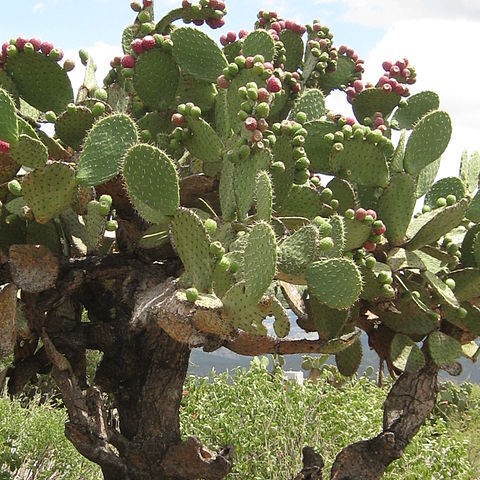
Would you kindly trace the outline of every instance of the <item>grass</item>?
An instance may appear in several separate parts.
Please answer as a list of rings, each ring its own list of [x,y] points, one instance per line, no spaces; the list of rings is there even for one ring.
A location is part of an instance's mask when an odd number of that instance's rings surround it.
[[[376,435],[381,428],[382,405],[387,392],[377,388],[372,381],[364,377],[345,382],[340,388],[331,387],[327,371],[316,385],[309,383],[302,387],[292,383],[284,384],[280,374],[272,374],[258,361],[249,370],[238,371],[232,376],[222,374],[204,378],[190,377],[186,383],[181,414],[182,434],[197,435],[212,449],[229,443],[237,446],[235,467],[228,480],[291,480],[301,467],[301,449],[304,444],[315,445],[325,458],[327,472],[339,450],[348,443]],[[23,408],[20,400],[11,401],[0,397],[0,480],[50,479],[95,480],[101,478],[99,469],[81,457],[64,437],[65,410],[33,401],[28,409]],[[385,476],[386,480],[433,480],[448,479],[469,480],[480,479],[480,445],[477,439],[480,426],[480,388],[449,386],[447,392],[451,394],[447,403],[442,403],[408,448],[403,459],[391,466]]]

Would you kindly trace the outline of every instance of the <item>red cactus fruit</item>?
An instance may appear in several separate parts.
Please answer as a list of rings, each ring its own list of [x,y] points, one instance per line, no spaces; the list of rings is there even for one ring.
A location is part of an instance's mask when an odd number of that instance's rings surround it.
[[[235,42],[237,38],[236,32],[230,31],[226,34],[227,41],[230,43]]]
[[[10,144],[8,142],[1,140],[0,141],[0,153],[9,153],[10,148]]]
[[[257,120],[253,117],[248,117],[244,122],[245,128],[248,130],[253,132],[254,131],[257,129]]]
[[[135,59],[133,56],[129,55],[125,55],[122,59],[121,61],[122,67],[127,68],[133,68],[135,65]]]
[[[247,36],[248,35],[248,31],[244,29],[241,29],[238,34],[238,37],[241,39]]]
[[[25,44],[29,41],[28,40],[22,37],[18,37],[15,44],[18,50],[19,51],[23,51],[24,49]]]
[[[221,35],[219,41],[220,39],[220,42],[222,46],[226,46],[228,43],[228,41],[226,35]]]
[[[152,0],[143,0],[143,4],[144,8],[146,8],[150,6],[152,6],[153,2]]]
[[[154,48],[156,44],[155,39],[152,35],[148,35],[142,38],[142,46],[144,50],[149,50]]]
[[[280,79],[274,76],[271,76],[267,81],[267,89],[269,92],[276,93],[280,92],[282,88],[282,85]]]
[[[384,224],[383,226],[377,229],[374,229],[373,232],[376,235],[381,235],[385,233],[386,231],[386,227]]]
[[[176,127],[180,127],[184,125],[185,121],[185,119],[183,115],[179,113],[174,113],[171,118],[171,120],[174,126]]]
[[[270,98],[270,94],[267,89],[263,88],[259,88],[257,92],[259,102],[268,102],[268,101]]]
[[[221,0],[210,0],[209,3],[209,7],[214,10],[224,10],[226,5],[225,6],[225,2]]]
[[[367,211],[366,210],[362,208],[358,208],[355,213],[355,219],[359,221],[363,221],[367,215]]]
[[[367,215],[369,215],[374,219],[372,220],[376,220],[377,216],[377,214],[373,209],[369,209],[366,211]]]
[[[367,241],[364,242],[363,247],[369,252],[373,252],[376,248],[376,243],[372,242],[367,240]]]
[[[222,75],[217,78],[217,86],[221,89],[226,89],[229,87],[230,83],[228,79],[223,75]]]
[[[36,38],[30,38],[29,41],[33,46],[35,50],[35,51],[39,51],[41,47],[41,43],[42,43],[40,39]]]
[[[182,7],[183,9],[187,9],[191,8],[192,5],[190,1],[188,0],[183,0],[182,3]]]
[[[387,94],[392,92],[392,88],[390,84],[385,84],[382,87],[382,91],[383,89],[384,93],[388,93]]]
[[[299,82],[297,82],[291,86],[291,90],[295,93],[299,93],[301,89],[301,86]]]
[[[40,48],[43,54],[48,55],[54,47],[54,45],[50,42],[42,42]]]
[[[207,18],[206,21],[207,25],[211,27],[212,29],[216,29],[220,28],[225,24],[225,20],[223,18],[219,19],[215,18]]]
[[[385,61],[382,63],[382,67],[386,72],[390,72],[390,70],[393,64],[389,61]]]
[[[144,50],[143,43],[142,39],[138,38],[131,42],[131,47],[133,51],[137,54],[139,54],[143,53]]]

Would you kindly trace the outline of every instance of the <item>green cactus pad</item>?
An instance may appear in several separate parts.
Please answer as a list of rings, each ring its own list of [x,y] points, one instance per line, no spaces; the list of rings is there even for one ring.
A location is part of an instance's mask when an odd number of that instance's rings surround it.
[[[215,127],[216,131],[220,138],[224,141],[229,138],[232,132],[231,127],[231,121],[229,113],[229,106],[227,100],[227,91],[222,89],[218,91],[216,96],[215,109]]]
[[[462,317],[458,314],[459,310],[451,308],[445,308],[444,312],[446,320],[460,329],[465,332],[469,332],[477,338],[480,334],[480,309],[477,307],[466,302],[462,303],[462,307],[467,311],[467,315]]]
[[[289,30],[284,29],[279,34],[279,39],[283,44],[286,51],[286,60],[284,63],[285,70],[290,72],[294,72],[301,66],[304,49],[304,44],[302,38],[297,34]]]
[[[430,285],[435,293],[438,295],[442,302],[450,306],[459,309],[460,305],[452,290],[441,280],[433,273],[427,270],[422,273],[424,277]]]
[[[434,182],[439,170],[440,166],[441,159],[439,158],[425,167],[418,173],[417,178],[417,182],[416,197],[417,199],[421,197],[426,194]]]
[[[420,119],[429,112],[439,108],[440,100],[436,93],[429,91],[423,91],[408,98],[405,105],[398,109],[393,116],[391,122],[392,127],[396,129],[406,129],[411,130]]]
[[[253,204],[254,199],[257,173],[262,170],[269,167],[270,161],[270,156],[266,151],[262,151],[250,156],[236,164],[235,167],[233,183],[237,209],[237,220],[244,221]]]
[[[393,339],[390,346],[390,357],[394,366],[404,372],[413,372],[417,371],[425,365],[425,358],[422,352],[416,343],[411,340],[408,336],[401,334],[396,334]]]
[[[257,303],[266,291],[272,282],[275,274],[276,262],[276,241],[273,229],[267,224],[263,222],[258,222],[252,229],[249,235],[247,244],[245,248],[244,255],[245,287],[245,294],[253,303]]]
[[[214,267],[214,263],[210,255],[210,239],[205,229],[203,221],[191,210],[184,208],[179,208],[173,218],[171,225],[171,229],[175,248],[185,268],[185,272],[192,281],[192,285],[197,288],[200,292],[209,293],[211,288]]]
[[[359,123],[364,123],[364,119],[367,117],[372,118],[375,112],[381,112],[384,118],[388,117],[395,107],[397,107],[401,99],[400,95],[393,93],[387,94],[380,88],[367,88],[359,93],[354,99],[352,103],[353,111]]]
[[[331,150],[330,161],[334,172],[350,181],[366,186],[381,187],[386,187],[389,179],[389,170],[384,153],[376,146],[363,140],[353,138],[344,142],[342,151]]]
[[[252,302],[245,292],[246,287],[243,281],[232,286],[227,292],[222,299],[224,306],[224,319],[230,324],[235,327],[256,335],[266,335],[267,331],[262,322],[265,317],[263,310],[258,304]]]
[[[235,218],[236,212],[236,202],[233,179],[234,180],[235,165],[226,159],[223,162],[220,178],[219,189],[219,193],[222,216],[227,221]]]
[[[287,337],[290,332],[290,321],[287,310],[283,306],[281,302],[275,297],[271,297],[272,304],[271,306],[272,314],[275,318],[273,326],[275,333],[279,338],[283,338]]]
[[[372,302],[373,302],[381,298],[383,294],[382,289],[382,283],[379,281],[378,276],[379,270],[382,271],[390,272],[389,268],[383,270],[384,266],[381,262],[377,262],[375,266],[375,271],[372,270],[363,265],[360,267],[363,280],[363,288],[359,298]]]
[[[468,301],[480,296],[480,270],[476,268],[464,268],[450,273],[449,278],[452,278],[455,282],[455,296],[459,302]]]
[[[295,173],[295,160],[293,157],[293,148],[289,137],[282,135],[277,141],[273,147],[272,150],[273,157],[275,162],[282,162],[285,167],[285,171],[272,170],[271,173],[274,187],[275,197],[275,204],[277,208],[283,205],[293,184]]]
[[[222,70],[227,66],[227,61],[222,51],[212,39],[207,35],[199,30],[187,27],[178,28],[172,32],[171,36],[173,43],[173,56],[183,72],[187,73],[198,79],[214,83],[218,76],[222,74]]]
[[[337,60],[337,69],[333,72],[329,72],[321,76],[318,80],[319,87],[327,96],[333,89],[343,89],[349,82],[355,78],[356,74],[356,65],[353,60],[343,55],[340,55]]]
[[[15,105],[9,94],[4,90],[0,88],[0,139],[10,143],[16,142],[18,137],[18,124]]]
[[[22,197],[17,197],[5,204],[4,206],[9,213],[21,216],[24,208],[26,205],[25,199]]]
[[[173,129],[171,121],[171,116],[168,112],[164,112],[157,111],[153,112],[150,112],[145,115],[137,120],[138,131],[148,130],[152,139],[156,139],[158,134],[170,134]]]
[[[162,223],[152,226],[146,230],[141,238],[138,243],[139,248],[147,249],[160,248],[169,243],[169,235],[168,222]]]
[[[215,105],[216,89],[212,83],[197,79],[184,73],[180,78],[178,89],[176,95],[177,104],[191,102],[201,108],[202,112],[207,112]]]
[[[476,251],[478,243],[477,238],[480,232],[480,225],[475,225],[469,229],[465,235],[461,245],[461,256],[460,260],[462,265],[468,267],[473,267],[477,266],[476,255]],[[467,219],[468,217],[468,209],[467,211]]]
[[[409,240],[406,244],[406,248],[410,250],[418,249],[435,241],[459,225],[462,221],[467,210],[468,202],[464,199],[459,202],[451,206],[443,207],[421,215],[412,221],[408,227],[406,235]]]
[[[357,371],[361,363],[362,357],[362,346],[361,342],[358,338],[352,345],[345,349],[335,354],[335,358],[337,367],[340,373],[345,376],[350,376],[354,375]]]
[[[36,169],[24,177],[22,185],[22,189],[25,200],[32,210],[35,216],[36,221],[40,223],[45,223],[62,212],[73,202],[76,190],[75,173],[69,166],[58,163],[52,163],[42,168]]]
[[[180,203],[178,175],[171,159],[159,149],[150,145],[140,144],[131,147],[125,154],[123,165],[123,175],[129,196],[132,203],[142,217],[152,223],[156,223],[164,217],[175,213]]]
[[[283,216],[300,216],[305,218],[312,219],[320,214],[323,207],[323,203],[319,193],[316,189],[304,184],[305,185],[293,185],[290,190],[285,200],[281,206],[277,207],[277,212]]]
[[[437,207],[437,199],[440,197],[446,198],[449,195],[455,195],[456,199],[459,200],[463,198],[466,194],[466,189],[464,184],[460,178],[456,177],[447,177],[441,179],[434,184],[429,190],[426,195],[424,205],[426,205],[433,209]]]
[[[229,62],[234,62],[235,58],[240,55],[241,55],[242,45],[242,41],[238,40],[224,46],[223,51],[226,57]]]
[[[332,231],[330,235],[333,241],[333,248],[325,252],[319,249],[319,256],[323,256],[331,258],[337,257],[341,257],[343,254],[345,246],[345,226],[343,217],[339,215],[332,215],[329,220],[329,222],[332,227]]]
[[[19,102],[19,96],[14,82],[11,78],[5,71],[4,69],[0,69],[0,88],[7,92],[12,98],[17,105]]]
[[[166,109],[174,104],[176,92],[179,85],[179,70],[170,52],[155,48],[141,54],[137,59],[135,63],[135,73],[133,78],[135,90],[138,95],[145,103],[148,106],[155,109]]]
[[[445,150],[450,140],[452,129],[450,117],[446,112],[440,111],[435,111],[425,115],[416,124],[408,140],[405,152],[404,165],[405,169],[408,173],[417,174],[428,165],[440,157]]]
[[[355,195],[353,187],[350,183],[345,180],[338,178],[333,178],[326,186],[332,191],[334,199],[338,200],[339,204],[336,210],[338,213],[343,215],[347,209],[353,209],[355,205]]]
[[[275,43],[271,35],[264,30],[255,30],[246,36],[243,41],[242,52],[245,57],[253,57],[259,54],[264,57],[265,62],[273,62],[275,51]]]
[[[478,223],[480,222],[480,194],[478,191],[476,194],[470,202],[466,213],[466,218],[467,218],[473,222]]]
[[[273,205],[273,191],[272,182],[269,174],[265,171],[260,171],[255,180],[257,220],[269,223],[271,220]]]
[[[316,260],[319,237],[318,229],[313,225],[307,225],[300,228],[286,238],[280,245],[278,252],[277,268],[278,270],[278,278],[293,284],[305,284],[305,272],[309,264]]]
[[[96,253],[101,245],[105,230],[106,220],[106,216],[101,213],[101,207],[99,201],[94,200],[87,203],[87,213],[83,218],[85,224],[85,228],[81,237],[87,248],[87,253],[89,254]]]
[[[295,103],[290,115],[292,119],[295,119],[296,114],[299,112],[304,112],[307,116],[307,120],[308,122],[320,119],[326,113],[325,104],[325,98],[321,90],[315,89],[307,89],[299,96]],[[299,36],[294,34],[297,38]]]
[[[7,72],[13,80],[20,95],[25,101],[34,107],[43,112],[51,110],[58,114],[65,110],[66,106],[73,101],[73,92],[71,84],[67,74],[57,62],[39,52],[28,54],[23,52],[13,57],[9,57],[5,65]]]
[[[480,156],[479,152],[475,152],[469,157],[467,152],[464,151],[461,158],[460,175],[461,180],[465,183],[468,192],[471,194],[478,188],[480,172]]]
[[[114,177],[121,171],[122,159],[128,148],[138,141],[138,136],[137,129],[134,122],[128,115],[122,114],[115,114],[101,119],[94,124],[87,137],[84,145],[82,153],[79,158],[77,168],[77,182],[81,185],[87,185],[94,186],[99,185]]]
[[[439,366],[443,366],[452,363],[457,359],[462,356],[462,351],[460,343],[453,338],[440,331],[435,331],[430,334],[428,338],[428,351],[434,362]]]
[[[135,37],[135,26],[133,25],[129,25],[123,30],[122,35],[122,41],[121,41],[123,53],[126,55],[134,55],[134,52],[131,47],[131,44]]]
[[[313,319],[315,323],[315,327],[321,340],[330,340],[339,336],[343,329],[349,317],[349,310],[340,310],[331,308],[322,303],[313,295],[309,300],[309,314]]]
[[[390,162],[390,170],[395,173],[401,173],[404,171],[403,164],[404,155],[406,142],[406,130],[402,130],[398,143],[393,156]]]
[[[61,160],[68,159],[70,156],[69,152],[61,145],[58,141],[51,137],[41,130],[39,130],[38,135],[34,135],[34,136],[29,133],[26,134],[32,138],[39,139],[47,147],[48,151],[48,157],[53,160]]]
[[[413,269],[423,271],[428,270],[436,275],[444,266],[444,262],[435,258],[420,250],[417,250],[413,252],[400,248],[394,248],[389,253],[387,257],[387,263],[394,272],[407,269]]]
[[[314,262],[308,267],[305,274],[310,293],[318,298],[318,300],[331,308],[344,309],[353,305],[359,298],[362,288],[362,278],[359,270],[353,261],[343,258],[333,258]]]
[[[371,234],[371,227],[359,221],[352,219],[344,218],[345,232],[345,240],[344,251],[350,251],[361,247]]]
[[[213,278],[213,288],[215,292],[218,297],[222,298],[231,287],[240,280],[244,278],[243,277],[240,270],[235,274],[229,270],[231,269],[225,270],[220,263],[217,263],[214,271]],[[236,262],[240,265],[243,261],[242,252],[234,251],[236,252],[230,252],[221,257],[226,259],[231,262]]]
[[[187,119],[188,124],[193,134],[185,141],[185,145],[191,154],[204,162],[204,169],[207,169],[210,165],[215,171],[221,167],[222,143],[215,131],[206,121],[201,118],[194,118],[190,116]],[[205,173],[209,174],[212,172],[207,172]]]
[[[45,165],[48,159],[48,151],[45,145],[38,140],[26,135],[22,134],[19,138],[17,143],[11,145],[10,153],[17,163],[26,167],[35,168]]]
[[[331,147],[331,143],[325,139],[325,135],[336,132],[340,128],[334,123],[329,121],[319,120],[314,120],[303,125],[307,132],[304,148],[311,163],[311,170],[317,173],[323,173],[332,174],[332,170],[329,161]]]
[[[378,201],[378,214],[386,226],[386,236],[390,243],[394,245],[398,245],[402,244],[413,214],[416,202],[415,194],[416,188],[416,183],[414,178],[410,175],[406,173],[395,174],[390,180],[390,183]]]
[[[55,124],[55,132],[58,138],[66,145],[71,147],[75,150],[79,150],[83,143],[85,137],[87,133],[91,128],[94,122],[94,118],[89,108],[81,106],[79,106],[73,111],[66,111],[59,116]]]

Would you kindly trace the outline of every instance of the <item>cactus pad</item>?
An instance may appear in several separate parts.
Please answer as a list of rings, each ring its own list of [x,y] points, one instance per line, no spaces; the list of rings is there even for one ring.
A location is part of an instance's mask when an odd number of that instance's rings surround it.
[[[426,270],[423,274],[424,277],[431,286],[433,290],[438,296],[441,299],[442,303],[445,303],[450,306],[459,309],[460,305],[453,292],[448,286],[433,273],[430,271]]]
[[[425,358],[422,352],[416,343],[411,340],[408,336],[401,334],[396,334],[394,337],[390,346],[390,357],[395,367],[405,372],[415,372],[424,366],[425,362]]]
[[[185,208],[179,208],[173,218],[171,225],[171,229],[175,248],[185,268],[186,274],[191,278],[193,286],[197,288],[200,292],[209,293],[211,289],[214,265],[213,261],[210,255],[210,240],[202,221],[193,211]]]
[[[214,83],[222,71],[227,65],[227,61],[222,51],[210,37],[201,31],[187,27],[183,27],[177,29],[172,32],[171,37],[173,41],[173,56],[183,72],[187,73],[201,80]]]
[[[287,337],[290,331],[290,321],[287,310],[283,306],[279,300],[275,297],[271,297],[272,304],[271,307],[272,314],[275,318],[273,326],[275,333],[279,338],[283,338]]]
[[[271,220],[273,204],[273,189],[271,179],[269,175],[266,171],[260,171],[255,180],[256,184],[256,203],[257,219],[269,223]]]
[[[473,193],[478,187],[480,172],[480,152],[475,152],[469,157],[467,152],[465,150],[462,155],[461,161],[460,172],[460,177],[465,184],[467,189],[469,193]]]
[[[304,124],[304,127],[307,131],[308,135],[307,135],[304,147],[311,164],[312,171],[331,174],[332,170],[329,161],[329,157],[332,144],[325,139],[325,135],[336,132],[339,128],[335,123],[329,121],[319,120],[314,120]]]
[[[305,185],[293,185],[281,206],[277,206],[277,211],[280,215],[287,216],[303,216],[301,217],[312,219],[320,214],[323,206],[323,202],[319,193],[316,189],[308,186],[304,184]]]
[[[91,129],[86,139],[82,153],[79,158],[77,169],[77,182],[81,185],[97,186],[116,176],[120,171],[124,154],[138,139],[137,129],[134,123],[130,117],[124,114],[116,114],[100,119]]]
[[[325,104],[325,98],[321,90],[315,89],[308,89],[301,94],[296,101],[291,113],[291,118],[295,120],[295,115],[299,112],[304,112],[307,116],[307,122],[318,120],[326,113]],[[297,39],[298,35],[296,35]]]
[[[79,106],[73,111],[66,111],[59,116],[55,124],[55,131],[58,138],[66,145],[71,147],[75,150],[79,150],[81,148],[85,136],[92,126],[94,122],[94,118],[90,110],[87,107]]]
[[[178,68],[170,52],[163,51],[157,47],[141,54],[135,63],[134,86],[139,97],[144,101],[147,106],[157,109],[166,109],[174,104],[175,96],[179,83],[179,73]]]
[[[362,345],[360,340],[356,339],[352,345],[337,353],[336,352],[335,358],[337,367],[340,373],[345,376],[350,376],[354,375],[357,371],[361,363],[362,357]]]
[[[441,159],[439,158],[425,167],[418,173],[417,178],[417,182],[416,197],[417,199],[421,197],[426,194],[432,185],[438,173],[440,167],[440,163]]]
[[[29,54],[22,52],[15,56],[7,59],[6,65],[6,70],[13,80],[18,91],[21,97],[28,103],[39,110],[45,112],[51,110],[58,114],[65,110],[66,106],[73,101],[73,92],[71,84],[67,74],[57,62],[46,56],[41,53],[36,52]]]
[[[450,117],[446,112],[440,111],[435,111],[425,115],[416,124],[408,140],[405,152],[404,165],[405,169],[408,173],[417,174],[425,167],[440,157],[445,150],[450,140],[452,129]]]
[[[153,223],[157,223],[162,217],[174,214],[180,204],[178,176],[174,165],[169,157],[163,152],[157,148],[149,145],[139,144],[130,148],[125,155],[123,165],[123,175],[131,202],[143,218]]]
[[[455,281],[455,296],[459,302],[471,300],[479,296],[480,296],[480,270],[476,268],[464,268],[450,273],[449,277]]]
[[[432,186],[427,193],[425,199],[424,204],[434,209],[437,207],[437,199],[441,197],[445,198],[449,195],[454,195],[458,201],[466,195],[466,189],[464,184],[460,178],[456,177],[447,177],[441,179],[434,184]]]
[[[332,189],[333,197],[340,203],[336,209],[338,213],[343,215],[347,209],[353,209],[355,205],[355,195],[353,187],[350,183],[345,180],[338,178],[334,178],[327,184],[327,188]]]
[[[257,303],[266,291],[272,282],[275,274],[276,262],[276,242],[275,235],[272,228],[266,223],[261,222],[254,225],[249,235],[247,244],[245,248],[244,255],[245,287],[245,294],[253,303]]]
[[[352,219],[344,218],[345,234],[345,240],[344,251],[350,251],[356,249],[362,246],[364,242],[368,239],[371,233],[371,227],[366,224],[356,220]]]
[[[177,104],[191,102],[198,106],[203,112],[206,112],[212,108],[215,102],[216,92],[216,88],[212,83],[200,80],[197,79],[187,74],[181,75],[180,80],[176,94]]]
[[[18,142],[12,145],[10,153],[11,155],[19,165],[34,168],[40,167],[46,164],[48,157],[48,151],[46,146],[38,140],[27,135],[23,134],[19,136]]]
[[[318,81],[320,89],[327,95],[334,89],[341,89],[351,81],[355,77],[356,73],[355,66],[356,68],[355,62],[351,59],[343,55],[340,55],[337,60],[337,69],[333,72],[329,72],[321,76]]]
[[[452,363],[457,359],[462,356],[462,351],[460,343],[453,338],[440,331],[435,331],[430,334],[428,338],[428,351],[434,362],[439,366],[443,366]]]
[[[16,339],[16,331],[17,291],[18,290],[16,285],[12,283],[8,283],[0,286],[0,359],[9,355],[12,349]]]
[[[315,327],[321,340],[329,340],[338,337],[349,317],[349,310],[340,310],[331,308],[322,303],[313,295],[309,300],[309,305],[310,313],[315,323]]]
[[[362,289],[362,278],[360,272],[354,262],[350,260],[342,258],[335,258],[318,261],[313,263],[306,269],[306,279],[309,289],[311,295],[315,296],[318,300],[331,308],[344,309],[353,305],[358,299]]]
[[[25,200],[32,210],[35,216],[36,221],[40,223],[45,223],[65,210],[73,202],[76,190],[75,173],[69,166],[58,163],[52,163],[40,169],[37,169],[25,176],[22,185],[22,189]]]
[[[294,72],[301,66],[304,49],[304,45],[301,36],[289,30],[284,29],[279,34],[279,40],[283,43],[286,53],[285,52],[286,60],[284,63],[285,69],[287,71]]]
[[[387,94],[380,88],[367,88],[360,92],[354,99],[352,103],[354,113],[359,123],[364,123],[364,119],[367,117],[371,118],[377,112],[381,112],[384,118],[388,117],[395,107],[397,107],[401,99],[400,95],[393,93]]]
[[[398,129],[407,129],[411,130],[420,119],[429,112],[439,108],[440,101],[438,96],[436,93],[429,91],[423,91],[408,98],[405,105],[398,109],[393,116],[391,122],[392,127]]]
[[[416,200],[415,196],[416,184],[414,178],[410,175],[403,172],[392,177],[388,186],[380,198],[378,204],[378,215],[383,221],[386,227],[386,238],[394,245],[398,245],[402,244],[415,207]]]
[[[4,90],[0,88],[0,139],[10,143],[15,142],[18,137],[18,123],[15,111],[15,105],[9,94]]]
[[[265,62],[273,62],[275,51],[275,44],[271,35],[264,30],[257,30],[248,34],[244,39],[242,49],[244,57],[253,57],[258,54],[263,55]]]

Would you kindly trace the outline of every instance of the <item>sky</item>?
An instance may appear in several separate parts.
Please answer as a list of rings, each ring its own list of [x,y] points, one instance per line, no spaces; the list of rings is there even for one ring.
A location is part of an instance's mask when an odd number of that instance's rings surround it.
[[[439,176],[456,175],[462,150],[480,150],[480,94],[477,82],[480,77],[480,62],[476,59],[480,42],[480,0],[350,0],[226,0],[228,13],[225,28],[207,32],[216,39],[224,32],[252,28],[258,10],[275,10],[285,18],[291,18],[303,23],[311,23],[314,18],[331,28],[335,45],[345,44],[352,47],[365,60],[366,70],[363,80],[376,82],[382,71],[381,65],[384,60],[395,60],[406,57],[417,70],[417,84],[411,87],[412,93],[432,89],[440,95],[440,108],[447,111],[452,118],[453,128],[452,139],[443,159]],[[20,2],[9,1],[0,18],[0,42],[21,36],[50,40],[78,64],[71,74],[72,82],[77,86],[83,72],[77,53],[79,48],[86,48],[98,64],[98,80],[102,81],[112,57],[121,54],[120,41],[123,28],[133,21],[135,15],[128,0],[24,0]],[[329,99],[327,106],[339,113],[348,114],[352,112],[341,93]],[[157,20],[172,8],[177,8],[182,0],[156,0],[155,13]]]

